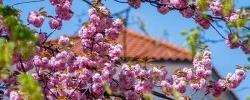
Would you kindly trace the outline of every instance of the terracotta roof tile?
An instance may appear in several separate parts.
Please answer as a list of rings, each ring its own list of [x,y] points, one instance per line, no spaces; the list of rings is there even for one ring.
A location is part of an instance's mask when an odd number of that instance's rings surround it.
[[[129,57],[131,58],[135,57],[137,58],[146,57],[151,58],[157,60],[186,60],[191,61],[192,59],[191,53],[187,49],[179,47],[178,47],[175,45],[158,39],[150,37],[151,36],[146,35],[127,29],[125,33],[121,34],[117,41],[119,43],[123,45],[123,40],[126,33],[126,48],[127,49],[122,51],[126,53],[125,57]]]
[[[121,34],[117,40],[118,43],[122,45],[123,45],[122,55],[123,57],[134,58],[140,58],[145,57],[150,58],[156,60],[174,60],[172,61],[179,60],[183,61],[185,60],[190,61],[192,60],[192,56],[190,52],[187,49],[179,47],[173,44],[151,37],[147,35],[143,34],[127,29],[125,34],[125,32],[124,32]],[[74,45],[73,47],[73,51],[78,54],[83,54],[83,52],[81,52],[81,46],[77,45]],[[77,36],[70,36],[70,40],[72,40],[75,44],[79,44],[80,42],[80,38]],[[124,42],[124,36],[126,36],[126,47],[123,46],[125,46],[123,40]],[[53,44],[56,42],[52,40],[48,42]],[[125,51],[125,56],[124,54]]]

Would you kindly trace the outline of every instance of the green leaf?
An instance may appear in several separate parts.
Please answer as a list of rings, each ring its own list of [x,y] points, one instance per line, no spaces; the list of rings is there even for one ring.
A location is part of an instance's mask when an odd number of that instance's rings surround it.
[[[248,99],[246,100],[250,100],[250,96],[246,98]]]
[[[33,55],[35,50],[35,43],[37,42],[38,38],[34,31],[29,28],[25,25],[23,25],[17,17],[11,14],[6,14],[5,10],[10,11],[6,9],[11,9],[7,7],[4,8],[4,7],[1,8],[0,6],[0,14],[5,14],[4,23],[6,26],[10,28],[11,32],[10,34],[11,34],[9,38],[11,39],[9,41],[13,42],[15,45],[15,49],[14,47],[15,52],[19,53],[23,58],[24,56],[24,60],[27,59]],[[14,11],[11,7],[12,12],[16,11],[15,10]]]
[[[23,73],[18,76],[18,81],[20,85],[19,84],[19,88],[23,94],[25,99],[28,100],[43,100],[43,99],[42,91],[37,81],[33,79],[34,78],[30,75],[26,73]]]
[[[186,40],[187,43],[191,50],[193,57],[195,55],[199,46],[198,41],[199,37],[200,39],[199,30],[195,29],[193,30],[191,30],[191,34],[189,34]]]
[[[241,17],[243,18],[238,18],[240,19],[236,20],[236,24],[235,22],[237,28],[239,28],[244,27],[247,23],[248,20],[247,17]]]
[[[187,35],[189,33],[187,31],[183,30],[182,32],[181,30],[181,35]]]
[[[202,12],[206,12],[208,10],[209,6],[209,1],[211,0],[197,0],[197,5],[200,9]]]
[[[176,100],[184,100],[184,98],[181,93],[180,94],[177,90],[173,89],[172,93]]]
[[[9,76],[9,72],[8,68],[4,68],[0,70],[0,79],[7,79]]]
[[[35,54],[35,42],[31,41],[17,41],[16,44],[16,48],[15,49],[17,53],[21,54],[22,58],[25,60],[29,59],[31,56]]]
[[[0,37],[0,69],[2,69],[8,67],[12,64],[12,55],[14,47],[14,46],[13,42],[9,42],[5,39],[1,39]]]
[[[2,15],[4,17],[13,15],[14,16],[18,16],[19,12],[19,11],[10,6],[6,6],[0,5],[0,15]]]
[[[225,16],[229,16],[232,11],[234,6],[233,5],[233,0],[221,0],[223,7],[223,15]]]
[[[152,93],[148,92],[144,93],[143,94],[143,100],[153,100],[153,96]]]

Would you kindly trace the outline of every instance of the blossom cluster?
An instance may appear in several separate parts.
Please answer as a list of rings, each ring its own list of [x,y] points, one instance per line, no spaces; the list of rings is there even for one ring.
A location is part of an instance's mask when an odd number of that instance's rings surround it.
[[[52,100],[60,98],[81,99],[85,100],[88,96],[92,95],[96,98],[103,98],[106,86],[109,86],[112,81],[113,76],[116,72],[115,66],[116,62],[120,57],[121,45],[117,44],[113,44],[112,41],[115,40],[123,29],[123,22],[120,20],[113,20],[110,16],[110,11],[106,8],[102,6],[98,7],[89,9],[89,15],[90,17],[88,25],[82,27],[79,31],[79,36],[81,40],[82,51],[86,55],[77,55],[69,49],[67,49],[60,51],[54,56],[46,56],[36,55],[30,59],[22,60],[20,56],[16,55],[14,57],[14,61],[16,68],[18,72],[31,72],[34,78],[39,81],[40,85],[44,88],[43,93],[46,98]],[[71,42],[69,38],[65,36],[61,36],[58,41],[58,45],[60,45],[66,48],[70,48]],[[14,98],[20,98],[21,94],[20,91],[15,91],[6,90],[6,95],[10,95],[14,100],[18,100]],[[4,82],[10,86],[16,85],[15,75],[13,75],[14,79],[10,78]],[[89,95],[81,93],[84,89],[89,92],[91,92]],[[40,48],[38,53],[46,50],[41,48]]]
[[[246,54],[250,54],[250,44],[249,39],[247,39],[241,40],[238,34],[236,33],[232,33],[228,34],[228,36],[226,40],[226,43],[229,48],[233,49],[237,48],[241,48],[242,51]]]
[[[246,72],[243,68],[239,68],[235,70],[235,73],[231,74],[233,73],[228,73],[228,74],[224,79],[220,79],[216,82],[212,83],[209,83],[211,84],[207,86],[207,88],[206,92],[208,93],[212,93],[212,95],[217,96],[221,95],[222,93],[226,91],[231,90],[239,86],[240,82],[246,78]]]
[[[62,26],[62,21],[64,20],[68,20],[72,18],[73,14],[73,12],[71,10],[72,0],[50,0],[50,3],[55,6],[55,9],[57,16],[48,16],[44,13],[46,12],[42,10],[38,12],[36,11],[31,11],[28,16],[28,23],[33,25],[38,28],[42,26],[44,22],[45,18],[46,17],[50,17],[49,24],[49,25],[51,29],[55,29],[60,30]]]
[[[2,81],[10,87],[5,90],[5,95],[10,97],[11,100],[21,100],[23,96],[22,92],[19,90],[11,88],[17,86],[16,76],[21,72],[27,72],[32,74],[33,78],[37,80],[42,88],[43,95],[47,100],[62,99],[84,100],[91,99],[105,99],[105,97],[114,96],[121,97],[128,100],[139,100],[144,93],[151,93],[155,86],[159,84],[166,95],[172,95],[173,89],[180,93],[185,93],[189,85],[195,92],[205,88],[207,93],[211,93],[215,96],[219,96],[222,92],[236,88],[246,76],[246,71],[242,68],[236,69],[235,73],[226,75],[227,77],[211,83],[207,80],[211,75],[213,70],[211,53],[209,50],[205,50],[198,54],[194,59],[192,68],[187,68],[179,69],[172,75],[168,75],[167,67],[157,67],[149,65],[137,64],[126,64],[126,62],[119,62],[121,53],[122,46],[114,42],[123,31],[123,21],[119,19],[114,20],[110,15],[110,10],[102,5],[100,4],[95,4],[89,11],[89,20],[80,28],[78,38],[80,38],[80,42],[75,42],[66,36],[61,36],[56,45],[62,46],[63,48],[50,55],[40,54],[42,52],[49,53],[47,48],[38,47],[35,55],[29,59],[24,59],[19,55],[14,53],[13,58],[13,63],[15,64],[16,70],[11,74],[9,78]],[[204,28],[209,28],[209,20],[203,18],[200,11],[189,7],[187,0],[160,0],[164,4],[157,9],[163,14],[168,12],[170,8],[180,9],[180,10],[184,17],[188,18],[195,17],[195,20]],[[50,0],[52,5],[56,6],[56,12],[58,16],[50,20],[50,27],[53,29],[60,29],[62,25],[60,21],[70,19],[72,15],[70,8],[73,0]],[[29,15],[28,22],[36,27],[41,27],[44,21],[44,16],[39,12],[32,11]],[[129,0],[128,2],[132,7],[136,8],[140,7],[141,0]],[[81,46],[80,53],[73,52],[71,44]],[[39,33],[39,39],[42,44],[46,39],[46,33]],[[211,3],[212,9],[216,10],[220,9],[216,1],[215,3]],[[216,15],[220,15],[220,12],[214,12]],[[232,39],[228,39],[229,42],[235,41]],[[235,47],[233,44],[231,47]],[[112,92],[108,92],[110,89]],[[232,38],[233,36],[228,37]]]
[[[242,13],[242,11],[238,10],[230,10],[228,15],[224,15],[226,14],[223,12],[224,5],[223,7],[222,1],[218,0],[203,1],[207,3],[207,4],[202,6],[202,7],[207,6],[208,8],[209,13],[213,14],[210,16],[205,16],[205,14],[203,10],[202,9],[204,8],[199,8],[198,0],[193,1],[191,2],[188,0],[158,0],[160,1],[156,1],[155,3],[157,7],[158,12],[162,14],[166,14],[168,12],[172,10],[177,10],[181,13],[183,17],[188,18],[193,18],[199,25],[205,29],[208,29],[211,25],[215,18],[220,17],[228,23],[236,24],[238,22],[236,22],[237,20],[248,16],[246,12]],[[136,9],[140,7],[140,6],[143,1],[141,0],[128,0],[128,4],[132,7]],[[152,3],[151,1],[150,3]]]
[[[184,68],[180,70],[176,73],[166,80],[161,81],[162,89],[166,94],[168,94],[174,89],[181,93],[185,93],[188,86],[189,84],[193,90],[196,91],[197,91],[205,87],[206,85],[206,81],[211,74],[212,72],[211,54],[211,52],[206,50],[201,54],[200,54],[194,59],[192,68]]]
[[[243,21],[245,20],[245,21],[249,18],[249,13],[243,10],[237,9],[238,10],[231,9],[227,9],[230,11],[226,11],[229,13],[226,13],[224,7],[227,6],[222,4],[224,3],[220,0],[213,0],[203,1],[207,3],[207,4],[202,6],[201,8],[197,5],[199,5],[197,0],[191,2],[191,3],[187,0],[160,0],[156,2],[158,12],[162,14],[166,14],[168,12],[172,10],[178,10],[184,18],[193,18],[195,21],[197,23],[202,27],[205,29],[208,29],[214,21],[219,19],[225,21],[229,28],[234,27],[238,28],[243,26],[247,23]],[[241,41],[241,40],[238,35],[240,34],[236,33],[229,33],[227,38],[226,39],[226,43],[228,47],[232,49],[240,47],[245,54],[250,54],[249,40],[248,38]],[[141,4],[144,1],[140,0],[128,0],[128,4],[134,8],[139,8]],[[202,7],[206,8],[205,6],[207,6],[207,10],[209,12],[204,12]],[[212,15],[207,15],[210,14]]]

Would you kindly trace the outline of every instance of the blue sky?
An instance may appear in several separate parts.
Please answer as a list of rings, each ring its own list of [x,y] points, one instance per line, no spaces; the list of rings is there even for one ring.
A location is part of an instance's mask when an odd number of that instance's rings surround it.
[[[181,30],[187,30],[198,26],[192,19],[188,19],[184,18],[176,11],[172,11],[165,15],[159,14],[156,9],[148,4],[144,4],[138,9],[132,9],[131,14],[132,18],[128,21],[134,22],[138,16],[141,18],[145,24],[145,27],[147,31],[151,36],[165,40],[175,44],[179,46],[184,46],[185,38],[179,34]],[[230,72],[234,72],[235,68],[235,65],[246,65],[250,62],[246,60],[248,56],[243,53],[240,49],[228,49],[223,41],[220,43],[212,44],[208,44],[210,49],[213,53],[213,63],[215,67],[222,76],[226,76],[226,74]],[[87,20],[87,13],[88,5],[80,0],[74,0],[73,4],[72,9],[75,13],[73,17],[70,21],[63,22],[62,30],[55,32],[52,36],[53,39],[63,34],[71,35],[76,33],[81,23]],[[26,20],[28,13],[32,10],[37,10],[42,7],[45,7],[45,10],[51,15],[55,15],[54,6],[50,5],[49,0],[44,1],[39,3],[35,3],[25,4],[15,6],[16,8],[20,8],[22,11],[21,20],[23,20],[23,23],[27,24]],[[242,82],[241,86],[234,90],[235,92],[241,100],[245,100],[248,95],[250,95],[250,89],[243,90],[241,91],[237,91],[244,87],[250,87],[250,78],[246,77],[248,78]],[[121,4],[117,3],[112,0],[106,0],[105,6],[111,9],[113,13],[117,12],[128,7],[128,4]],[[211,28],[205,31],[206,37],[210,39],[220,39],[220,36]],[[245,6],[250,6],[250,0],[234,0],[237,8]],[[134,30],[141,32],[139,28],[137,23],[131,23],[128,27]],[[9,5],[19,2],[21,0],[4,0],[4,4]],[[47,19],[44,26],[40,29],[43,31],[50,32],[48,24],[48,19]],[[225,37],[228,33],[221,31]],[[165,30],[168,34],[167,36],[163,34]],[[248,72],[248,77],[250,76],[250,72]],[[29,0],[24,0],[27,1]]]

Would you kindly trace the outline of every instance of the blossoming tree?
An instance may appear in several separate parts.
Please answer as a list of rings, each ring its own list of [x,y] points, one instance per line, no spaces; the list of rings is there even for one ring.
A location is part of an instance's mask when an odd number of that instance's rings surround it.
[[[220,96],[223,92],[232,90],[240,85],[241,81],[246,78],[246,71],[250,68],[247,66],[239,66],[234,73],[230,73],[224,78],[214,81],[209,81],[208,78],[211,74],[212,70],[212,65],[211,52],[207,49],[202,50],[194,56],[192,68],[185,68],[177,70],[173,75],[169,75],[166,67],[143,66],[139,63],[129,64],[122,60],[120,56],[122,46],[114,42],[121,33],[125,31],[124,26],[124,20],[113,18],[109,9],[101,3],[110,1],[94,0],[92,1],[82,0],[92,7],[88,10],[89,19],[78,31],[81,42],[73,45],[81,45],[82,56],[71,51],[71,40],[65,36],[59,37],[58,44],[63,48],[58,48],[52,45],[47,44],[47,40],[53,32],[47,34],[38,30],[29,28],[20,21],[19,16],[19,11],[11,6],[3,5],[0,6],[0,36],[0,81],[5,85],[4,94],[12,100],[19,100],[26,99],[31,100],[44,99],[48,100],[61,99],[83,100],[92,99],[98,99],[117,98],[130,100],[151,99],[152,88],[159,84],[164,94],[162,97],[168,99],[198,99],[180,95],[186,92],[187,87],[191,87],[193,91],[199,91],[204,88],[206,91],[204,95],[211,94],[214,96]],[[156,7],[160,14],[165,14],[172,10],[179,11],[185,18],[189,18],[196,21],[202,28],[206,29],[210,27],[215,28],[212,23],[219,20],[224,22],[230,32],[227,37],[222,36],[218,31],[218,33],[226,42],[229,48],[241,48],[246,54],[250,54],[250,42],[248,36],[241,37],[240,30],[249,29],[247,25],[249,17],[249,13],[242,9],[238,10],[234,10],[233,4],[233,0],[137,0],[131,0],[125,1],[113,0],[119,3],[126,3],[135,9],[139,9],[142,3],[148,3]],[[48,18],[50,28],[56,30],[60,30],[62,26],[62,21],[69,21],[73,15],[73,11],[71,11],[71,7],[73,0],[49,0],[52,6],[55,6],[56,16],[48,16],[44,10],[34,11],[30,12],[27,19],[28,23],[38,28],[42,26],[46,18]],[[190,39],[190,44],[195,43],[195,35],[191,35],[194,37]],[[38,2],[36,1],[31,1],[27,3]],[[10,70],[11,66],[15,68]]]

